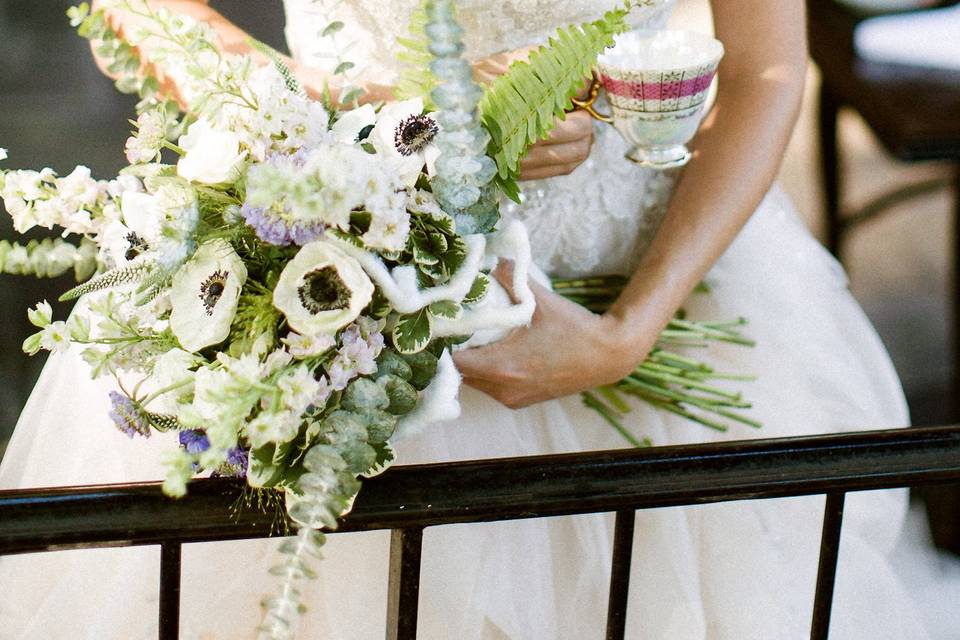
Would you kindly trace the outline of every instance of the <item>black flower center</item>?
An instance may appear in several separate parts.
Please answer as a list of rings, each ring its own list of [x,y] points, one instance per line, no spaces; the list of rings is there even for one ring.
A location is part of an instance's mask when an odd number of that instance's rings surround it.
[[[212,316],[216,305],[222,296],[225,290],[225,286],[229,273],[218,269],[201,284],[199,297],[203,304],[208,316]]]
[[[304,308],[314,314],[322,312],[348,308],[350,300],[350,291],[334,266],[326,266],[308,273],[303,277],[303,282],[298,289],[299,298]]]
[[[409,156],[422,150],[435,137],[439,130],[435,121],[430,117],[423,115],[410,115],[399,123],[395,131],[394,141],[397,151],[405,156]]]
[[[132,261],[142,253],[149,248],[148,247],[147,243],[134,232],[130,231],[125,237],[128,247],[123,257],[128,261]]]

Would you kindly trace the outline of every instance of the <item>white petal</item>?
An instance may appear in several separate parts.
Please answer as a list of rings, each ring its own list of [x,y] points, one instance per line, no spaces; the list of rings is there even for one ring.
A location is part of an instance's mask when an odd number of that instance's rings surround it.
[[[334,138],[338,141],[345,144],[354,144],[360,132],[365,128],[376,123],[377,118],[375,109],[369,104],[365,104],[358,108],[343,112],[340,117],[331,128]]]
[[[174,275],[170,298],[172,309],[170,319],[170,328],[184,349],[195,352],[205,347],[220,343],[227,338],[235,314],[240,293],[247,276],[246,267],[228,242],[218,238],[202,245],[191,259]],[[203,283],[217,270],[227,272],[224,291],[211,311],[207,309],[200,294]]]

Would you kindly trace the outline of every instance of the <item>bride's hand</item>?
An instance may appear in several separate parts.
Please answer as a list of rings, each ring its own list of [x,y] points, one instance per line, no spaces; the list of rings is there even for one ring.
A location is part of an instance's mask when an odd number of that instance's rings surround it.
[[[654,344],[644,345],[625,337],[627,333],[619,320],[610,315],[597,315],[532,282],[531,286],[536,298],[536,308],[531,325],[514,331],[506,338],[492,345],[456,352],[454,358],[466,384],[486,393],[510,408],[518,408],[618,381],[629,374]],[[512,276],[509,269],[498,269],[495,275],[508,292]]]
[[[575,111],[566,115],[565,119],[557,122],[549,138],[532,146],[521,163],[521,180],[542,179],[569,174],[588,158],[592,147],[594,131],[593,119],[586,112]],[[513,62],[526,59],[536,47],[527,47],[518,50],[501,53],[476,61],[473,65],[475,79],[482,83],[488,83],[505,72]]]

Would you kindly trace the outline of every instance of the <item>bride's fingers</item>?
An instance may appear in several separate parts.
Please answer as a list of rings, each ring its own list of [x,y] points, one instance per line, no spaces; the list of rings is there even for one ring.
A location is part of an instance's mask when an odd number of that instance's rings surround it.
[[[565,119],[558,122],[548,138],[538,144],[547,146],[585,140],[591,140],[593,136],[594,130],[593,119],[587,112],[578,110],[566,114]]]
[[[576,162],[581,162],[588,157],[592,144],[591,140],[583,139],[561,144],[541,145],[532,146],[522,161],[521,167],[526,166],[530,168],[541,165],[561,165]]]
[[[583,162],[573,162],[568,164],[535,167],[527,169],[521,169],[520,180],[538,180],[551,178],[564,175],[568,175],[574,171]]]

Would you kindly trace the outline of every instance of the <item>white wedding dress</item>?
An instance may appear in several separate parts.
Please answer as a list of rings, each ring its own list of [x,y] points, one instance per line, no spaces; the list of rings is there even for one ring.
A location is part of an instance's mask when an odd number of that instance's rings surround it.
[[[747,315],[757,348],[717,347],[708,356],[722,368],[759,375],[745,386],[763,430],[735,429],[723,435],[638,403],[630,417],[631,429],[661,445],[907,426],[908,416],[898,379],[874,330],[849,293],[843,270],[807,232],[783,194],[775,188],[707,277],[711,292],[694,294],[684,307],[693,318],[724,319]],[[651,640],[793,640],[808,637],[822,519],[822,496],[652,510],[637,515],[627,637]],[[427,529],[425,533],[419,638],[474,640],[601,639],[611,553],[612,517],[594,515]],[[671,192],[673,177],[636,167],[624,160],[624,144],[612,128],[601,126],[590,159],[569,176],[527,184],[525,205],[508,207],[504,216],[527,223],[537,264],[552,274],[628,273],[655,231]],[[158,549],[137,548],[62,552],[0,559],[0,637],[7,639],[144,639],[156,637]],[[75,354],[52,356],[21,418],[0,470],[0,488],[160,479],[159,449],[175,445],[161,437],[131,442],[109,424],[106,384],[89,382],[86,368]],[[922,640],[927,638],[919,611],[888,561],[906,511],[907,493],[897,491],[850,495],[840,553],[833,640]],[[472,389],[463,389],[463,417],[398,444],[401,464],[618,448],[624,440],[573,396],[512,412]],[[184,639],[252,639],[262,597],[276,586],[266,570],[276,561],[276,540],[187,545],[183,559],[182,624]],[[352,640],[383,638],[387,573],[388,533],[331,535],[317,580],[306,587],[307,612],[298,637]],[[398,69],[391,50],[417,0],[286,1],[288,41],[297,59],[329,65],[331,53],[317,33],[333,19],[323,5],[331,5],[348,27],[337,36],[358,74],[388,80]],[[460,0],[470,55],[481,56],[543,40],[559,25],[592,19],[614,3],[608,0]],[[663,2],[636,12],[638,24],[663,26],[671,8]]]

